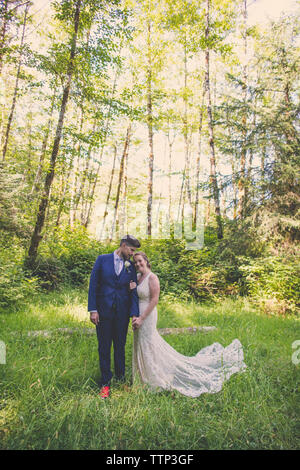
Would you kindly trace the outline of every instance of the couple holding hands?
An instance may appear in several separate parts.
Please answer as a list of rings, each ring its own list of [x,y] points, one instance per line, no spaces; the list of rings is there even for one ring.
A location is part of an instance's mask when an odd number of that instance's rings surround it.
[[[114,367],[116,379],[123,382],[125,378],[125,347],[130,318],[132,319],[133,337],[133,352],[132,361],[133,377],[138,377],[153,390],[176,390],[187,396],[196,397],[204,393],[215,393],[221,390],[223,382],[234,373],[245,369],[242,345],[238,339],[233,340],[231,344],[225,348],[217,342],[200,350],[196,356],[191,357],[182,355],[172,348],[159,334],[156,328],[157,320],[157,307],[160,290],[160,284],[157,275],[152,272],[150,263],[146,254],[138,250],[141,245],[138,239],[127,234],[120,242],[120,246],[113,253],[100,255],[95,262],[90,278],[88,304],[91,320],[96,326],[101,377],[100,390],[101,398],[109,398],[112,375],[111,368],[111,347],[113,342],[114,354]]]

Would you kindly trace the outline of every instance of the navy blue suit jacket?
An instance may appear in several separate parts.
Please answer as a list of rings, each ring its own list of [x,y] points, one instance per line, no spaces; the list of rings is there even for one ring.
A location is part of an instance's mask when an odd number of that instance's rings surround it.
[[[97,310],[101,318],[108,318],[111,313],[112,305],[115,304],[117,309],[117,314],[131,316],[139,317],[139,305],[137,289],[129,290],[129,284],[132,279],[137,285],[137,276],[134,264],[130,260],[130,267],[126,268],[124,265],[119,277],[115,272],[114,263],[114,253],[98,256],[93,268],[90,278],[88,301],[88,311]]]

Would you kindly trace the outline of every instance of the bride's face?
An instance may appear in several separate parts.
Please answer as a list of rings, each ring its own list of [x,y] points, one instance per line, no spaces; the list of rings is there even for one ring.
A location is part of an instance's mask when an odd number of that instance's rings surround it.
[[[146,262],[142,256],[140,255],[136,255],[134,258],[135,265],[137,270],[141,273],[143,273],[147,270],[147,266]]]

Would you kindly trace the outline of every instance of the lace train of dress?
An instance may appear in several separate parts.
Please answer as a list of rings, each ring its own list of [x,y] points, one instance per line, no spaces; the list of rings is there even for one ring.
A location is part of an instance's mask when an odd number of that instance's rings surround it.
[[[224,381],[228,379],[234,373],[245,370],[246,366],[243,360],[243,350],[240,342],[237,338],[228,346],[224,348],[221,344],[215,343],[200,350],[196,356],[191,357],[182,355],[172,348],[159,334],[156,328],[157,320],[157,308],[155,307],[142,324],[133,334],[133,358],[132,362],[134,379],[138,375],[142,382],[147,384],[153,389],[177,390],[185,396],[196,397],[204,393],[215,393],[221,390]],[[145,310],[150,300],[149,279],[149,274],[137,288],[139,299],[140,314]]]

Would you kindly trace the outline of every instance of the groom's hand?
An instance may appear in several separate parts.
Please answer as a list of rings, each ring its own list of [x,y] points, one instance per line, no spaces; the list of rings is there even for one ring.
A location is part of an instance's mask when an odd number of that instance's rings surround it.
[[[99,316],[98,312],[91,312],[90,314],[90,318],[91,322],[95,324],[97,326],[99,322]]]

